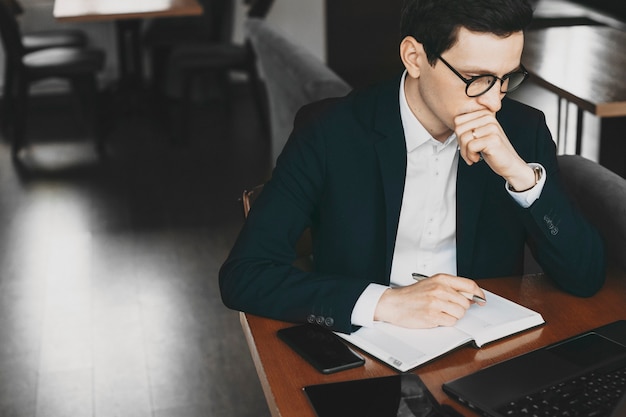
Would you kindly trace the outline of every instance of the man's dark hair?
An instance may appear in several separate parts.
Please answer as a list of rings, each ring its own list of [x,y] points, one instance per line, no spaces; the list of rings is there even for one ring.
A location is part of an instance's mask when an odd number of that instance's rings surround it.
[[[458,31],[462,27],[474,32],[491,33],[501,37],[506,37],[513,33],[525,30],[532,20],[533,8],[527,0],[405,0],[402,10],[401,21],[401,40],[410,35],[423,45],[430,65],[434,65],[439,55],[452,47],[457,40]]]

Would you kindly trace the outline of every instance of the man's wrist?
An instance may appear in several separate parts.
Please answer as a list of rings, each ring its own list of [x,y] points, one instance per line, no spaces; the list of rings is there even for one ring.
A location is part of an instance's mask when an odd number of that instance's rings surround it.
[[[373,316],[374,321],[387,321],[386,318],[387,313],[386,308],[385,299],[391,295],[391,287],[384,292],[382,294],[378,302],[374,311],[374,318]]]
[[[509,194],[521,207],[526,208],[530,207],[540,196],[542,194],[545,183],[546,182],[547,174],[545,170],[540,164],[536,163],[529,163],[529,166],[532,168],[538,167],[542,173],[539,178],[539,182],[533,187],[523,192],[512,191],[506,182],[503,187]]]
[[[370,283],[365,289],[357,301],[353,309],[351,317],[351,321],[353,325],[367,327],[371,327],[374,322],[375,310],[383,294],[389,287],[380,284]]]
[[[528,165],[529,170],[532,174],[532,180],[530,180],[531,177],[527,175],[525,176],[527,177],[524,182],[519,181],[515,183],[508,181],[508,189],[513,192],[521,193],[529,190],[536,186],[540,181],[543,175],[543,170],[540,165],[536,165],[532,166]]]

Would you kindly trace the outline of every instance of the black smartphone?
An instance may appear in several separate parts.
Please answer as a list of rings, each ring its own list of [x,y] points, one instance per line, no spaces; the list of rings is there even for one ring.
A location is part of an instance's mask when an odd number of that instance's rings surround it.
[[[371,417],[464,417],[450,406],[439,404],[427,387],[422,381],[418,375],[406,373],[388,376],[305,386],[303,389],[318,417],[343,417],[348,416]]]
[[[278,337],[288,345],[321,373],[328,374],[360,366],[365,363],[365,359],[354,351],[344,343],[340,337],[336,335],[331,331],[316,325],[310,324],[304,324],[281,329],[277,333]]]

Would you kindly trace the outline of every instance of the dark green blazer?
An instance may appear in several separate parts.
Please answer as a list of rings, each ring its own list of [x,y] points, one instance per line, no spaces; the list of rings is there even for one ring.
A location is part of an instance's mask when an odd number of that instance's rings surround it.
[[[406,149],[399,108],[399,77],[390,82],[328,102],[321,111],[319,105],[302,109],[296,119],[296,127],[277,162],[273,175],[256,201],[234,247],[220,271],[220,285],[223,302],[230,308],[268,317],[295,322],[312,321],[342,332],[351,332],[350,316],[355,303],[369,282],[388,284],[405,181]],[[524,247],[526,241],[545,272],[564,290],[580,296],[593,295],[604,281],[604,249],[599,235],[571,205],[560,183],[554,145],[541,112],[506,98],[497,118],[523,160],[542,164],[547,172],[547,180],[540,198],[528,209],[521,208],[505,190],[505,182],[483,162],[468,166],[460,157],[457,181],[457,275],[475,279],[522,274]],[[305,228],[311,228],[315,268],[312,272],[293,268],[296,241]]]

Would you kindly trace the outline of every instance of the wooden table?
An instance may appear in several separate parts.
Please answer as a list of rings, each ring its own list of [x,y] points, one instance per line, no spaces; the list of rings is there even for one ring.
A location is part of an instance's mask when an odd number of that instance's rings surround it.
[[[541,313],[546,321],[545,325],[492,343],[479,349],[468,346],[458,349],[414,370],[428,386],[439,402],[451,405],[464,415],[472,416],[476,415],[454,401],[442,391],[441,386],[444,382],[463,376],[489,365],[558,341],[618,319],[626,319],[626,272],[614,270],[609,273],[607,282],[601,291],[592,298],[578,298],[567,294],[558,289],[543,274],[483,280],[479,283],[486,289],[522,304]],[[391,375],[396,373],[393,369],[367,355],[365,366],[329,375],[320,374],[276,337],[276,330],[293,324],[268,319],[241,313],[241,322],[271,413],[273,417],[314,417],[315,415],[301,389],[307,385]]]
[[[121,84],[135,84],[141,82],[142,68],[140,37],[141,20],[151,18],[185,16],[200,15],[204,12],[197,0],[55,0],[53,14],[57,20],[66,22],[104,21],[113,19],[116,23]]]
[[[55,0],[53,12],[55,18],[61,21],[85,21],[131,19],[141,19],[157,17],[165,17],[195,15],[202,14],[203,10],[197,0]]]
[[[607,26],[574,26],[553,27],[528,31],[526,38],[522,61],[536,83],[554,93],[561,99],[573,103],[578,107],[577,138],[576,153],[580,155],[583,114],[584,110],[602,119],[601,131],[600,158],[599,162],[623,176],[626,172],[626,148],[623,143],[623,133],[626,126],[626,82],[624,82],[623,70],[626,66],[626,53],[624,49],[626,42],[626,33]]]

